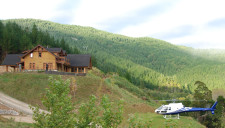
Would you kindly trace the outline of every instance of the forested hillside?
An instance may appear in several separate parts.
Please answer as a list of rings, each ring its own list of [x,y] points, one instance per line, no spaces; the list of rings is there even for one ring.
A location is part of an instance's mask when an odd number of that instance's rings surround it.
[[[9,21],[19,24],[24,30],[31,31],[35,23],[39,31],[47,32],[57,40],[62,40],[63,38],[71,48],[77,47],[81,53],[87,53],[91,54],[96,63],[93,65],[105,72],[116,72],[138,86],[145,87],[152,89],[159,89],[169,90],[165,88],[171,87],[176,89],[169,89],[173,91],[178,92],[183,91],[180,89],[193,90],[194,82],[199,80],[205,82],[210,89],[217,88],[224,88],[225,82],[221,76],[224,76],[225,66],[224,61],[218,60],[224,57],[224,51],[215,58],[212,56],[215,54],[205,54],[208,52],[199,52],[190,48],[173,45],[167,42],[161,40],[150,38],[133,38],[101,31],[90,27],[84,27],[73,25],[65,25],[46,21],[30,19],[17,19],[15,20],[7,20],[2,22],[5,23]]]
[[[30,50],[39,44],[44,46],[53,47],[60,47],[64,49],[69,53],[76,53],[80,52],[75,48],[77,47],[72,48],[66,43],[64,39],[57,40],[53,37],[48,34],[48,32],[43,32],[38,30],[35,24],[34,23],[30,31],[28,28],[22,29],[20,26],[13,22],[8,22],[5,24],[3,24],[0,20],[0,47],[2,51],[0,57],[0,63],[6,54],[16,53],[20,53],[26,50]]]

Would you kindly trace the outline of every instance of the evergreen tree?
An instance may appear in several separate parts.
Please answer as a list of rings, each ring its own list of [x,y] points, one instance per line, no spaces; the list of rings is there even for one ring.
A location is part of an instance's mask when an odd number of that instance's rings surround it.
[[[20,42],[21,42],[20,45],[21,43],[20,47],[21,51],[28,50],[29,50],[33,47],[31,41],[31,39],[25,34],[24,34],[21,39]]]
[[[33,24],[31,35],[32,43],[34,45],[36,45],[37,41],[38,34],[38,30],[36,24]]]
[[[64,38],[62,38],[60,42],[60,45],[62,49],[66,49],[66,44]]]
[[[193,106],[196,107],[204,108],[208,107],[209,103],[213,103],[212,96],[212,91],[207,88],[206,84],[200,81],[196,81],[195,84],[196,86],[197,84],[197,88],[194,90],[194,94],[193,95],[195,100],[197,100],[193,102]],[[190,113],[202,123],[206,125],[207,121],[208,120],[206,116],[209,116],[209,112],[195,112],[194,114]]]
[[[20,26],[13,22],[7,22],[6,25],[2,24],[1,20],[0,22],[0,46],[2,49],[5,56],[8,53],[20,53],[25,50],[29,50],[38,44],[45,46],[54,47],[59,47],[63,46],[63,50],[66,50],[68,54],[69,53],[79,53],[78,49],[74,46],[75,47],[70,47],[65,41],[63,38],[59,44],[58,40],[57,39],[56,41],[54,37],[50,36],[48,32],[43,32],[38,30],[36,25],[34,23],[31,33],[27,27],[26,26],[24,31]]]
[[[208,127],[209,128],[224,128],[225,126],[225,121],[224,123],[225,117],[225,98],[223,96],[219,96],[217,99],[218,104],[217,104],[216,108],[215,113],[214,115],[207,115],[206,119],[204,123],[204,125]]]
[[[194,103],[195,107],[207,107],[206,104],[207,106],[208,102],[212,101],[212,91],[207,88],[206,84],[200,81],[196,81],[195,84],[197,87],[194,91],[194,98],[196,101]]]
[[[7,24],[4,30],[3,29],[3,34],[2,47],[4,51],[6,54],[10,52],[11,39],[9,29],[9,25],[7,22]]]
[[[1,42],[3,37],[3,32],[4,26],[2,22],[1,21],[0,19],[0,44],[1,46]]]

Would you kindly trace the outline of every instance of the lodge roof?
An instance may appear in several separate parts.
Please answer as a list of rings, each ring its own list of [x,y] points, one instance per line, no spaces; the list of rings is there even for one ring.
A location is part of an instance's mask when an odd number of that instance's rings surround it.
[[[34,51],[36,48],[40,47],[44,48],[43,46],[39,45],[38,45],[35,47],[31,50],[30,50],[21,56],[22,58]],[[50,51],[45,48],[48,52],[49,52],[56,57],[57,57],[54,53]],[[53,49],[54,49],[54,48],[53,47]]]
[[[71,66],[78,67],[90,67],[91,56],[86,54],[67,54],[67,58],[69,59],[70,63]]]
[[[61,52],[62,48],[44,48],[50,52]]]
[[[66,54],[66,50],[63,50],[63,54],[65,55]]]
[[[91,67],[91,56],[86,54],[66,54],[66,51],[61,48],[45,48],[46,50],[56,57],[59,57],[57,56],[52,52],[60,52],[62,51],[66,58],[69,59],[70,65],[70,66],[75,67]],[[25,54],[7,54],[2,64],[0,65],[9,65],[14,66],[14,65],[16,66],[19,62],[20,64],[21,58],[23,58],[24,57],[35,50],[39,46],[44,48],[43,46],[39,45],[36,46],[36,47],[31,50],[25,52]]]
[[[20,57],[24,55],[25,54],[7,54],[2,64],[0,65],[15,65],[16,67],[16,64],[20,62]]]

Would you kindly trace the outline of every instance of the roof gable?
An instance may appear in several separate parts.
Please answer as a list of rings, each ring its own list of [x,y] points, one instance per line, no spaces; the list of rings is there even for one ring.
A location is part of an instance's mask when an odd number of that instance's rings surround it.
[[[56,57],[57,57],[57,56],[42,46],[41,45],[37,45],[37,46],[22,56],[22,58],[23,58],[31,53],[36,49],[39,47],[43,48]]]

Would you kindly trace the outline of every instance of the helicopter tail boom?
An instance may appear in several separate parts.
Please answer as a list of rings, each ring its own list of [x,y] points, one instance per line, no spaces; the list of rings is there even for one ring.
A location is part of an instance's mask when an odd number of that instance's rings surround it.
[[[216,106],[218,102],[216,101],[212,107],[211,109],[215,109]]]
[[[212,107],[211,109],[211,113],[214,114],[214,111],[216,106],[218,102],[216,101]]]

